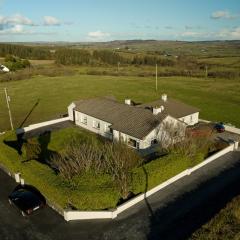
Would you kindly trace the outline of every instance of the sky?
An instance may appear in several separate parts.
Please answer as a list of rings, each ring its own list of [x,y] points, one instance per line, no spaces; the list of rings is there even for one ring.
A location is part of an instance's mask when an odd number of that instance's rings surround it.
[[[138,39],[173,40],[200,41],[205,40],[240,40],[240,0],[0,0],[0,42],[20,42],[43,41],[65,41],[78,42],[123,40]]]

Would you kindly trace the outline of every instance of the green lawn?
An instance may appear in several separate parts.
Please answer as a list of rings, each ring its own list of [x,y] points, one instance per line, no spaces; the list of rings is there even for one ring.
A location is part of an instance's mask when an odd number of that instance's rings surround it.
[[[85,210],[97,210],[115,208],[121,197],[120,193],[112,178],[109,174],[88,172],[77,175],[69,181],[59,174],[54,171],[51,167],[36,160],[24,161],[23,157],[20,157],[15,149],[4,143],[4,141],[16,141],[16,137],[10,132],[0,136],[0,149],[1,155],[0,160],[0,164],[12,172],[20,172],[26,183],[33,185],[39,189],[50,201],[60,208],[66,208],[70,204],[78,209]],[[194,157],[189,158],[173,153],[150,162],[132,170],[132,181],[129,189],[136,195],[152,188],[183,171],[201,162],[204,158],[203,154],[199,153]],[[59,152],[63,150],[68,140],[76,136],[84,141],[88,138],[94,138],[93,141],[99,141],[98,136],[80,128],[76,127],[71,127],[57,131],[51,133],[50,141],[47,147],[48,150]]]
[[[142,77],[104,76],[76,75],[75,76],[47,77],[39,76],[31,79],[12,82],[8,82],[0,83],[0,131],[10,129],[3,88],[7,86],[11,99],[11,105],[13,116],[14,126],[19,127],[39,98],[39,103],[32,112],[24,125],[57,118],[59,114],[67,111],[67,106],[74,100],[85,98],[98,96],[115,95],[118,100],[122,101],[126,98],[131,98],[138,102],[147,102],[159,98],[162,93],[166,93],[171,97],[178,99],[201,109],[200,117],[209,119],[215,121],[221,121],[228,122],[240,127],[240,111],[238,111],[240,102],[240,79],[208,79],[180,77],[167,77],[159,78],[158,84],[159,88],[158,92],[155,92],[155,77]]]

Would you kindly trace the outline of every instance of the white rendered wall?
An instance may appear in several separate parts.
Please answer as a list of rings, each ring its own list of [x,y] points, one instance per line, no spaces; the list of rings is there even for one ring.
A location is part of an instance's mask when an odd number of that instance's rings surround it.
[[[148,134],[144,139],[141,144],[142,144],[142,149],[143,149],[147,148],[151,146],[151,141],[155,139],[161,140],[166,139],[167,139],[167,137],[163,137],[163,134],[167,135],[166,128],[165,129],[166,124],[170,126],[172,125],[173,127],[179,125],[177,124],[181,124],[181,128],[182,126],[184,132],[185,128],[185,124],[180,122],[176,119],[171,117],[172,116],[167,116],[158,127],[157,127]]]
[[[70,120],[73,121],[74,121],[74,116],[73,113],[74,115],[74,110],[73,109],[77,106],[73,103],[71,103],[68,107],[68,115]]]
[[[199,119],[199,112],[195,113],[194,113],[190,115],[185,116],[181,118],[178,119],[182,121],[184,122],[188,125],[193,125],[197,123],[198,123]]]
[[[91,116],[85,114],[77,111],[75,111],[75,124],[90,131],[98,134],[107,138],[113,139],[112,138],[112,134],[110,132],[106,132],[106,125],[108,128],[111,124],[102,120],[100,120]],[[100,123],[100,129],[97,129],[93,127],[93,121],[101,122]],[[81,119],[85,116],[87,117],[87,124],[86,124],[82,122],[81,123]]]

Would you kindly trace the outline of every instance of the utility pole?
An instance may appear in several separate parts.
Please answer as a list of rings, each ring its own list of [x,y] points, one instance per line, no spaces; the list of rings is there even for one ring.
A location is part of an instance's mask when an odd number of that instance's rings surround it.
[[[119,73],[120,62],[118,62],[118,71]]]
[[[10,107],[10,103],[9,105],[10,99],[10,98],[7,93],[7,88],[4,88],[5,94],[7,105],[9,116],[11,128],[12,131],[14,129],[13,125],[11,112]]]
[[[208,76],[208,67],[209,66],[205,65],[205,78],[209,77]]]
[[[158,89],[158,72],[157,63],[156,65],[156,80],[155,85],[156,83],[155,88],[156,92]]]

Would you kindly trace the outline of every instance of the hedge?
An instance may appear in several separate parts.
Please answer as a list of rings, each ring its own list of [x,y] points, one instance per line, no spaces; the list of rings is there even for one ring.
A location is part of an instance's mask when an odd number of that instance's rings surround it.
[[[116,207],[120,197],[120,195],[113,182],[110,176],[106,174],[104,175],[89,173],[76,177],[70,182],[64,179],[46,164],[43,164],[35,160],[26,161],[22,161],[23,159],[14,148],[10,147],[6,144],[17,142],[16,135],[12,132],[7,132],[6,134],[0,137],[0,150],[1,154],[0,159],[1,164],[12,172],[20,172],[26,183],[33,185],[40,190],[47,199],[54,203],[57,207],[66,208],[70,205],[82,210],[94,210],[107,209]],[[169,155],[152,161],[140,167],[134,169],[132,173],[132,184],[131,188],[133,193],[136,194],[146,191],[156,186],[184,170],[193,166],[200,162],[204,159],[203,154],[198,154],[194,160],[174,154],[169,154]],[[64,143],[61,141],[57,144],[51,143],[53,148],[57,149]],[[55,132],[52,139],[59,139]]]
[[[133,170],[132,180],[133,179],[132,185],[132,189],[133,193],[137,194],[140,192],[144,192],[158,185],[172,177],[187,169],[188,168],[192,167],[197,164],[204,160],[204,154],[198,153],[193,160],[189,158],[181,156],[173,153],[168,155],[152,161],[146,164]]]

